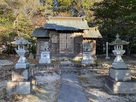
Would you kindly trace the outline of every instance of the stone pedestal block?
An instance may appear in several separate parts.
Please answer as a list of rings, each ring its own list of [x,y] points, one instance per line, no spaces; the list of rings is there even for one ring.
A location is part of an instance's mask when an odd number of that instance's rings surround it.
[[[30,94],[30,89],[31,91],[30,86],[30,82],[16,82],[10,81],[8,82],[7,83],[7,91],[8,95],[15,94]]]
[[[131,80],[131,73],[129,69],[127,68],[121,69],[123,68],[117,68],[119,69],[115,68],[111,68],[109,69],[110,77],[117,81],[124,81]]]
[[[44,64],[45,63],[46,64],[50,64],[51,63],[50,56],[50,52],[49,52],[45,51],[47,52],[42,52],[41,55],[41,59],[40,57],[39,63]]]
[[[59,65],[66,66],[72,66],[73,65],[71,61],[63,61],[59,63],[61,64]]]
[[[23,81],[28,80],[28,69],[19,69],[21,70],[14,69],[12,72],[12,81]]]
[[[113,62],[112,65],[113,68],[127,68],[126,64],[123,62]]]
[[[136,80],[133,80],[133,79],[130,81],[116,81],[110,77],[107,77],[105,81],[105,86],[109,93],[110,92],[112,94],[132,94],[136,93]]]
[[[28,62],[24,63],[19,62],[19,64],[18,62],[15,66],[15,69],[23,69],[21,68],[25,69],[29,67],[29,63]]]
[[[83,52],[82,57],[82,62],[81,60],[82,64],[87,64],[88,65],[93,64],[93,60],[91,59],[93,59],[90,52]]]

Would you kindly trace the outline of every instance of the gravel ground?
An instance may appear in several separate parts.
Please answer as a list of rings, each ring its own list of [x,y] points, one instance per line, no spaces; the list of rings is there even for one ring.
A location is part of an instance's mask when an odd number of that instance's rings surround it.
[[[104,83],[105,75],[107,75],[108,70],[111,66],[111,64],[115,57],[114,57],[109,60],[105,60],[103,56],[103,58],[98,58],[98,63],[97,61],[98,66],[92,70],[96,70],[96,72],[87,72],[79,74],[79,78],[85,91],[86,95],[88,98],[90,102],[136,102],[136,95],[111,95],[106,92],[104,88]],[[37,76],[38,83],[34,89],[36,90],[30,95],[23,96],[17,95],[12,97],[13,100],[17,100],[15,98],[19,99],[19,101],[4,101],[0,100],[0,102],[56,102],[56,97],[57,99],[59,89],[60,81],[60,74],[59,76],[56,74],[46,74],[42,76]],[[133,69],[132,73],[133,72],[136,76],[135,72],[136,74],[135,68],[136,70],[136,58],[126,57],[123,58],[126,60],[124,60],[127,64],[128,68]],[[15,56],[11,56],[7,58],[4,58],[3,56],[4,61],[2,60],[0,60],[1,61],[0,64],[15,64],[18,58],[13,57]],[[36,64],[39,62],[36,60],[28,59],[28,61],[32,64]],[[51,78],[53,80],[48,80]],[[44,79],[44,81],[42,80],[40,79]],[[8,59],[9,61],[5,60]],[[13,62],[15,63],[12,63]]]
[[[60,80],[61,78],[60,73],[52,71],[53,72],[49,72],[45,71],[47,72],[41,71],[43,72],[40,72],[34,75],[32,79],[32,93],[28,95],[18,95],[20,94],[11,95],[9,98],[2,95],[5,95],[2,91],[5,86],[6,86],[6,82],[4,81],[5,82],[0,82],[0,102],[57,102],[58,92],[59,92]]]
[[[90,102],[136,102],[136,95],[111,95],[106,92],[104,88],[104,81],[105,77],[103,75],[95,73],[96,72],[89,72],[91,73],[87,73],[83,75],[79,75],[79,80],[80,78],[83,87],[85,91],[86,95],[88,98]]]

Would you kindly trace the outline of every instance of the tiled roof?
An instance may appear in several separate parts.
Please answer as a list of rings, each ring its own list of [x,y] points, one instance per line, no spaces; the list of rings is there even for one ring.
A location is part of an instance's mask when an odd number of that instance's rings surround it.
[[[128,45],[130,43],[124,40],[122,40],[120,39],[118,34],[117,33],[115,41],[113,41],[110,43],[108,44],[111,45]]]
[[[84,38],[102,38],[102,36],[97,28],[93,27],[91,27],[91,29],[90,27],[88,31],[87,29],[83,35]]]
[[[44,26],[45,29],[51,29],[55,30],[68,31],[68,30],[71,31],[76,31],[80,30],[89,29],[89,27],[85,19],[80,17],[49,17],[45,25]]]
[[[49,33],[47,29],[46,31],[44,28],[38,28],[34,30],[32,34],[33,37],[49,37]]]

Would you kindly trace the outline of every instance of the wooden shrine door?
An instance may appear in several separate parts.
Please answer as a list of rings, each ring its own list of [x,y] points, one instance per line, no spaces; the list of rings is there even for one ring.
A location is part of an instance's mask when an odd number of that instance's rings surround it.
[[[62,53],[71,54],[69,53],[74,53],[74,39],[71,35],[73,34],[70,33],[60,33],[59,40],[59,52]]]

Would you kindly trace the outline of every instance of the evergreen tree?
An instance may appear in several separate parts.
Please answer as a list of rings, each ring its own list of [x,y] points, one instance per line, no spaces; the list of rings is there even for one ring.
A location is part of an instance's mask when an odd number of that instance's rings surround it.
[[[130,42],[129,47],[128,45],[128,50],[127,50],[130,55],[131,49],[132,47],[136,47],[135,43],[136,41],[135,35],[136,36],[135,32],[136,22],[135,23],[136,15],[136,0],[103,0],[103,1],[99,3],[95,3],[92,9],[94,12],[95,19],[94,20],[95,24],[98,25],[101,32],[103,36],[104,40],[104,42],[109,41],[109,42],[113,41],[113,38],[115,38],[116,34],[120,34],[121,38],[126,40]]]

